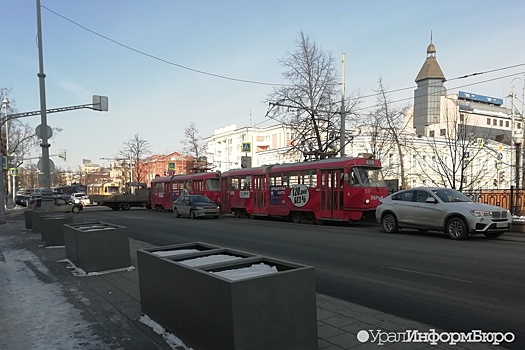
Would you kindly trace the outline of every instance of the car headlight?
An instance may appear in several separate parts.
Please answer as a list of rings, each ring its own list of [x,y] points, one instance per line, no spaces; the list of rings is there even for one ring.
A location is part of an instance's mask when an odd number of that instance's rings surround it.
[[[476,210],[471,210],[470,213],[474,216],[479,217],[486,216],[490,216],[492,215],[490,211]]]
[[[197,207],[194,209],[198,210],[202,210],[205,208],[201,207]]]

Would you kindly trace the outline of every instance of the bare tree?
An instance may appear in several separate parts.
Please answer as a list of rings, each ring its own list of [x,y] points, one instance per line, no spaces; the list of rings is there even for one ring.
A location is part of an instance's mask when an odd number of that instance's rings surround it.
[[[130,170],[133,175],[133,182],[145,182],[146,174],[146,168],[144,162],[147,156],[151,154],[150,149],[151,145],[148,141],[140,138],[138,132],[134,137],[126,142],[124,142],[125,148],[119,151],[119,153],[122,159],[130,162]],[[131,179],[131,173],[130,176]]]
[[[210,167],[207,161],[206,152],[207,148],[205,144],[203,144],[203,138],[199,136],[197,127],[193,121],[189,126],[185,128],[184,134],[186,139],[180,142],[184,144],[184,152],[192,157],[187,167],[193,173],[199,172],[203,172],[208,171]]]
[[[370,145],[370,152],[383,161],[383,170],[386,177],[396,178],[400,180],[400,184],[402,188],[407,188],[407,178],[403,154],[406,152],[406,148],[409,147],[404,136],[411,125],[410,120],[406,120],[407,116],[408,105],[402,106],[396,106],[391,102],[387,88],[380,76],[376,92],[377,96],[377,103],[374,109],[369,113],[368,120],[369,125],[368,130],[371,135],[372,141]],[[399,159],[398,163],[386,162],[387,157],[389,159]],[[396,154],[396,157],[390,157],[390,154]],[[367,127],[363,125],[362,128]]]
[[[472,189],[487,173],[489,166],[489,162],[484,161],[480,162],[475,174],[472,169],[472,162],[479,155],[484,159],[486,159],[487,148],[478,147],[477,142],[478,138],[488,139],[490,131],[482,134],[479,128],[469,126],[470,123],[466,120],[467,116],[463,116],[464,120],[460,119],[459,113],[447,109],[445,115],[445,121],[440,125],[439,129],[430,131],[430,136],[427,137],[427,141],[430,148],[430,152],[420,149],[415,149],[416,154],[422,160],[420,170],[422,176],[428,179],[435,185],[449,187],[461,191],[465,189]]]
[[[301,31],[296,50],[285,58],[280,60],[281,65],[286,69],[282,76],[291,83],[285,86],[275,87],[273,92],[268,97],[269,108],[267,116],[282,123],[294,130],[293,146],[290,151],[301,151],[306,158],[322,159],[336,154],[340,150],[338,145],[340,120],[341,114],[337,105],[337,96],[336,89],[339,85],[334,67],[334,60],[331,53],[323,51],[319,46]]]

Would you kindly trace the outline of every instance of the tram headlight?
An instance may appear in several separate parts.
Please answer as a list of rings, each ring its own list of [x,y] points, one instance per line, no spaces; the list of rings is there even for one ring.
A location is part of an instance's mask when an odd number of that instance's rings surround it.
[[[367,206],[370,202],[370,199],[368,198],[367,199],[366,198],[364,202]]]

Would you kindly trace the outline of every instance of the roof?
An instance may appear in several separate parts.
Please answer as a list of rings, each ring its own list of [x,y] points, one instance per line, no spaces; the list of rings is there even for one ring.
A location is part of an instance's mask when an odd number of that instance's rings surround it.
[[[445,83],[446,79],[438,63],[435,55],[436,51],[435,46],[431,43],[427,48],[427,57],[415,80],[416,83],[423,80],[428,79],[440,79]]]

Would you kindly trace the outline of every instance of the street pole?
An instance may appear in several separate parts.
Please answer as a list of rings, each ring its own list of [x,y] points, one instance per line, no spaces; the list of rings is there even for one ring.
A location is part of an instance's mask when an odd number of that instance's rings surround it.
[[[41,11],[41,7],[40,0],[36,0],[37,20],[37,40],[39,60],[39,72],[37,75],[39,79],[40,101],[41,129],[43,131],[41,136],[42,142],[41,141],[42,153],[42,162],[43,181],[44,189],[42,193],[42,203],[41,208],[44,210],[48,210],[52,211],[54,209],[52,192],[51,189],[50,167],[49,150],[50,145],[48,142],[46,105],[45,82],[45,78],[43,58],[43,45],[42,34]]]
[[[5,202],[5,183],[4,170],[3,165],[0,169],[0,224],[6,224],[5,209],[6,211]],[[0,119],[0,160],[3,160],[3,149],[2,133],[3,119],[6,118],[7,114],[7,109],[6,107],[4,116]]]
[[[345,131],[346,126],[345,99],[345,53],[342,53],[342,60],[341,83],[341,108],[340,112],[341,116],[340,135],[340,156],[345,157],[346,134],[346,129]]]
[[[518,129],[514,135],[513,139],[516,149],[516,165],[515,163],[516,171],[516,199],[515,204],[514,215],[519,216],[521,215],[521,206],[520,183],[520,178],[521,156],[521,146],[523,139],[523,133]]]

